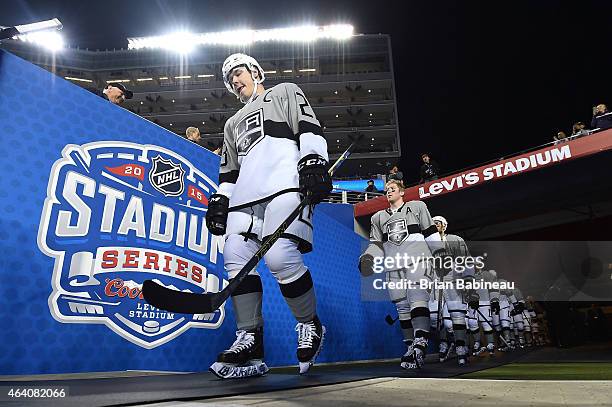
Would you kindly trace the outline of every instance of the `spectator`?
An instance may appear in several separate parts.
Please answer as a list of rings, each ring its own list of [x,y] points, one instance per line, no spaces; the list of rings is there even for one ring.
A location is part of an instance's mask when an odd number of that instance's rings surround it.
[[[590,134],[588,130],[585,128],[585,124],[582,122],[578,122],[573,125],[572,130],[572,138],[575,138]]]
[[[397,165],[392,167],[387,178],[387,182],[394,179],[399,181],[403,181],[403,174],[399,169]]]
[[[599,104],[593,108],[593,117],[591,123],[591,128],[593,129],[604,130],[612,127],[612,112],[608,112],[607,106],[604,104]]]
[[[421,183],[433,180],[438,179],[439,175],[439,167],[437,163],[433,160],[430,157],[427,153],[422,153],[422,159],[424,163],[421,167],[420,172],[421,177],[419,182]]]
[[[191,141],[205,148],[206,148],[206,146],[204,140],[201,136],[199,129],[196,127],[188,127],[186,130],[186,138]]]
[[[566,139],[567,137],[566,133],[563,131],[559,131],[554,137],[553,135],[553,140],[555,143],[553,144],[557,144],[562,141]]]
[[[131,99],[133,96],[133,92],[127,89],[123,84],[119,83],[110,83],[102,90],[94,88],[88,88],[88,90],[96,95],[105,99],[116,105],[120,105],[127,99]]]
[[[380,191],[375,187],[374,180],[371,179],[367,181],[367,187],[365,188],[365,192],[372,192],[377,193]]]

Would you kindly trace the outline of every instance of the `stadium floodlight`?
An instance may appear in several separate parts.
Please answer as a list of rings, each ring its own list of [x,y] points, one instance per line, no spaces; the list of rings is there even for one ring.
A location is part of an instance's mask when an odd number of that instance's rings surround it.
[[[63,38],[54,30],[60,30],[63,26],[59,19],[55,18],[54,19],[28,24],[18,25],[11,27],[6,27],[0,26],[0,41],[6,39],[15,39],[36,44],[54,51],[63,48]]]
[[[145,48],[154,49],[163,49],[181,52],[187,52],[197,46],[204,45],[249,45],[253,43],[270,41],[299,42],[311,42],[321,39],[348,40],[353,34],[353,26],[346,24],[335,24],[337,25],[319,26],[309,25],[267,30],[251,30],[247,29],[230,31],[194,34],[184,32],[152,37],[138,37],[128,38],[128,49],[136,50]]]

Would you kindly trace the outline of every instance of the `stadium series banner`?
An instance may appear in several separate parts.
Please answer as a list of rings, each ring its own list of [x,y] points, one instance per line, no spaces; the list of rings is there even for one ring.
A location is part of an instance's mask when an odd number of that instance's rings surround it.
[[[222,239],[215,237],[210,241],[204,218],[208,196],[216,190],[216,184],[183,157],[158,146],[106,141],[92,143],[82,146],[70,145],[65,147],[61,157],[52,167],[38,237],[39,249],[56,260],[52,280],[53,292],[49,300],[53,317],[62,322],[103,323],[119,335],[140,346],[150,348],[169,341],[189,328],[218,328],[223,321],[224,313],[223,307],[215,313],[188,317],[153,308],[143,301],[141,290],[143,280],[152,279],[179,290],[193,292],[218,291],[223,279],[217,266]]]
[[[0,50],[0,141],[3,153],[0,183],[0,322],[0,375],[132,370],[182,371],[206,371],[218,353],[235,340],[235,326],[230,301],[215,313],[200,315],[173,314],[149,306],[140,294],[143,280],[154,279],[173,289],[199,292],[220,290],[227,278],[222,266],[223,240],[210,235],[204,221],[209,198],[217,189],[219,157],[195,144],[11,54]],[[389,302],[362,303],[356,263],[363,239],[353,232],[352,223],[336,217],[332,206],[315,211],[315,251],[305,257],[321,300],[317,310],[331,333],[319,361],[324,362],[391,358],[403,353],[399,327],[388,328],[383,317],[394,309]],[[263,263],[258,266],[264,287],[266,361],[269,366],[295,365],[297,340],[293,318],[268,270]],[[384,329],[389,335],[378,335]]]

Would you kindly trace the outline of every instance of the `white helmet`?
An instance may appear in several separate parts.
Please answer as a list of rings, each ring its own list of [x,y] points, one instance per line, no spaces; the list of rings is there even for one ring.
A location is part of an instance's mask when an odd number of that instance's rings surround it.
[[[255,90],[257,85],[265,80],[265,75],[262,68],[254,58],[245,54],[239,53],[231,55],[225,59],[222,68],[222,73],[224,84],[228,90],[239,98],[239,94],[236,93],[230,81],[229,75],[236,67],[245,66],[251,73],[254,83]],[[249,102],[254,98],[256,92],[254,91]],[[255,79],[255,72],[259,74],[259,79]]]
[[[448,224],[447,220],[444,217],[440,216],[434,216],[432,219],[435,223],[436,221],[442,223],[443,227],[443,232],[446,231]]]

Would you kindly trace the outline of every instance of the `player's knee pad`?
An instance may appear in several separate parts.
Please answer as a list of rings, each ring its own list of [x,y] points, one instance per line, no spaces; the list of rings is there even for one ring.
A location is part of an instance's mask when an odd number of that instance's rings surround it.
[[[224,264],[228,274],[228,278],[232,279],[252,257],[258,249],[258,244],[252,240],[246,239],[243,235],[232,234],[227,237],[224,248]],[[248,275],[259,275],[254,268]]]
[[[268,252],[263,256],[266,264],[276,279],[281,284],[288,284],[299,279],[308,270],[303,263],[302,255],[298,249],[296,243],[289,239],[279,238],[274,244]]]
[[[467,321],[467,325],[469,330],[473,332],[479,330],[478,322],[476,318],[468,318]]]
[[[460,311],[457,311],[449,310],[451,319],[454,326],[455,325],[461,325],[465,326],[466,324],[465,319],[465,313]]]
[[[398,316],[400,320],[410,320],[411,318],[411,309],[409,301],[406,299],[402,299],[404,300],[396,301],[395,304],[398,314]]]
[[[444,326],[448,332],[453,332],[453,323],[451,318],[450,317],[446,317],[443,321],[444,322]]]
[[[432,328],[436,328],[438,323],[438,313],[435,311],[431,311],[430,309],[430,325]]]

